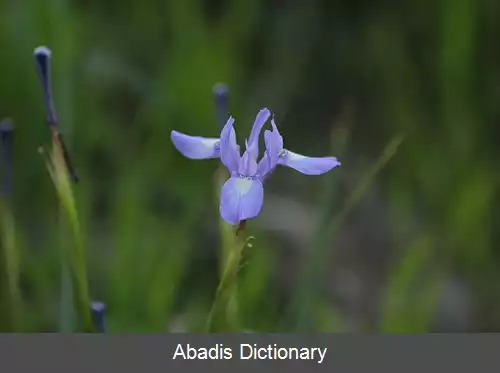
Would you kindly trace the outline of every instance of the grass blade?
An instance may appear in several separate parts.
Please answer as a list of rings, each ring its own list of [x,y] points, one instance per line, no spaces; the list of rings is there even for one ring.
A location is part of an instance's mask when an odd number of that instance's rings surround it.
[[[66,165],[63,152],[57,137],[53,137],[53,145],[51,159],[47,166],[57,191],[58,195],[73,241],[73,248],[70,248],[66,245],[62,246],[67,248],[65,256],[72,277],[71,286],[75,295],[74,303],[79,317],[80,327],[86,332],[93,332],[94,328],[90,313],[90,307],[91,303],[89,295],[86,268],[86,256],[85,247],[80,229],[80,226],[67,165]]]
[[[319,231],[314,237],[311,253],[304,266],[304,272],[297,293],[295,301],[295,327],[297,331],[310,331],[313,327],[313,313],[315,301],[319,290],[318,287],[327,272],[329,263],[331,263],[331,255],[328,250],[328,244],[333,236],[337,233],[345,219],[352,209],[361,201],[376,177],[388,162],[396,153],[398,148],[404,140],[405,136],[399,134],[389,142],[382,154],[375,163],[365,174],[345,202],[339,213],[323,227],[320,227]]]

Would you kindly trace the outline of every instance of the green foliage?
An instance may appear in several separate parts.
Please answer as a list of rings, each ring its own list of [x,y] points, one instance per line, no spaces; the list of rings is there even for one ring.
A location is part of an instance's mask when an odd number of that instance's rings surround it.
[[[385,300],[382,304],[380,332],[385,333],[400,333],[411,334],[424,333],[432,329],[437,302],[441,290],[442,280],[439,274],[434,271],[425,271],[425,269],[432,268],[432,254],[433,245],[428,238],[420,237],[408,248],[401,262],[397,263],[389,278],[387,292]]]

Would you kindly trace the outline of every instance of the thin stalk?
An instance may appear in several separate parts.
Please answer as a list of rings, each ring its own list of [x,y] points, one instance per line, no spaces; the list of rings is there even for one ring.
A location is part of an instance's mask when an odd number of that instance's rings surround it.
[[[21,331],[23,310],[22,298],[19,284],[20,280],[20,255],[15,238],[15,229],[14,220],[10,209],[8,200],[4,198],[0,201],[2,233],[2,246],[4,251],[5,267],[7,278],[9,296],[11,331]]]
[[[61,203],[62,211],[65,215],[69,230],[70,229],[74,244],[73,248],[64,244],[64,262],[66,262],[71,276],[71,287],[72,291],[76,296],[73,300],[74,307],[78,311],[79,319],[81,326],[85,332],[94,332],[94,327],[90,312],[90,301],[86,268],[86,254],[75,205],[68,169],[65,163],[63,152],[57,137],[53,137],[53,145],[51,161],[48,165],[48,169],[54,182]]]
[[[223,219],[219,219],[219,227],[221,242],[220,254],[219,263],[219,275],[222,276],[224,272],[225,265],[227,261],[227,257],[232,248],[234,232],[231,228]],[[219,201],[221,190],[228,176],[227,172],[223,166],[219,165],[215,173],[215,189],[216,193],[215,200]],[[218,209],[218,203],[217,206]]]
[[[244,247],[246,246],[246,241],[241,240],[234,234],[232,243],[227,253],[224,269],[216,292],[214,301],[207,320],[207,332],[230,332],[237,331],[239,323],[238,316],[237,293],[237,276]]]
[[[61,266],[60,271],[60,290],[59,313],[59,331],[62,333],[74,332],[74,323],[75,317],[73,303],[74,305],[74,300],[70,267],[68,263],[68,259],[64,248],[67,244],[66,233],[66,228],[64,223],[61,218],[59,221],[59,235],[60,257]],[[63,215],[62,207],[60,209],[59,218]]]
[[[61,239],[65,241],[61,243],[61,300],[60,331],[73,331],[72,322],[74,309],[78,312],[80,326],[85,332],[95,331],[90,314],[90,300],[87,280],[85,250],[81,233],[71,184],[79,181],[73,166],[67,149],[59,129],[59,122],[53,98],[51,82],[51,51],[46,47],[37,47],[34,52],[36,66],[42,89],[47,123],[52,139],[52,151],[48,168],[56,188],[61,205],[61,217],[66,216],[67,226],[63,220],[60,221]],[[67,228],[70,230],[75,245],[72,249],[66,239]]]
[[[0,202],[1,236],[5,262],[5,271],[7,275],[7,279],[9,298],[10,330],[17,331],[21,331],[23,316],[22,317],[23,309],[22,298],[20,288],[20,253],[16,242],[15,231],[15,225],[10,206],[10,201],[12,193],[13,149],[13,134],[14,128],[12,122],[7,119],[0,122],[0,127],[3,168],[2,195]]]

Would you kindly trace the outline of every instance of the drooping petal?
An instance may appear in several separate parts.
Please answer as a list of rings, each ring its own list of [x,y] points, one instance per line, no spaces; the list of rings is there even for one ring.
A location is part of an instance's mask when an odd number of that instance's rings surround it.
[[[268,108],[264,108],[260,110],[256,117],[251,131],[250,136],[247,142],[247,150],[251,152],[252,157],[256,159],[259,153],[259,148],[258,139],[263,127],[267,121],[271,114]]]
[[[220,206],[220,213],[223,219],[230,224],[235,225],[239,223],[240,221],[255,218],[261,212],[263,201],[263,195],[264,193],[262,183],[258,180],[247,178],[232,177],[226,181],[221,191]]]
[[[237,172],[239,164],[240,159],[240,155],[239,148],[236,142],[236,134],[233,125],[235,121],[233,117],[230,117],[221,132],[220,145],[220,155],[222,163],[226,166],[230,173]]]
[[[329,171],[332,169],[341,165],[337,158],[333,157],[309,157],[292,152],[286,149],[278,161],[278,164],[292,168],[306,175],[320,175]]]
[[[174,130],[171,133],[171,139],[178,151],[186,157],[192,159],[203,159],[218,158],[220,155],[219,142],[221,141],[217,138],[208,138],[196,136],[189,136]]]

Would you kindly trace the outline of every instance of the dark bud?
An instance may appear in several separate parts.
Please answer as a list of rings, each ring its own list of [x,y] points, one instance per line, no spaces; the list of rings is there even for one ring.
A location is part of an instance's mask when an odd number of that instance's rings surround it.
[[[13,148],[13,135],[14,127],[12,121],[9,119],[4,119],[0,124],[0,133],[2,152],[2,168],[3,172],[2,189],[2,194],[5,196],[10,196],[12,189],[12,182],[13,158],[12,154]]]
[[[104,333],[106,332],[105,323],[105,307],[104,303],[100,302],[97,302],[93,301],[91,307],[91,314],[95,329],[100,333]]]
[[[35,49],[34,54],[36,64],[36,68],[38,73],[43,92],[46,115],[47,124],[50,126],[57,126],[58,120],[54,104],[52,91],[51,84],[51,51],[47,47],[41,46]]]
[[[224,127],[229,116],[229,112],[228,97],[229,90],[227,85],[220,83],[214,86],[213,89],[214,100],[216,108],[217,114],[218,123],[221,129]]]

